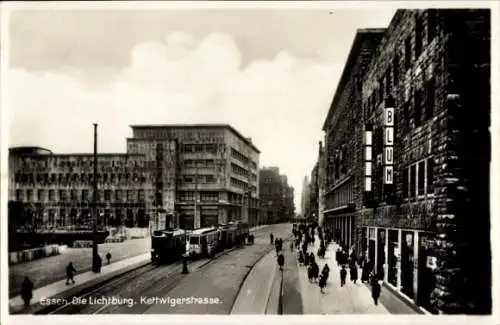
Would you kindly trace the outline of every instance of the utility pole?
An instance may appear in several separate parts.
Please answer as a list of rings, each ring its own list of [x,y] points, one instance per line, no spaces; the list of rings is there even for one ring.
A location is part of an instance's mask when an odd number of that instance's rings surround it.
[[[98,196],[97,189],[98,191],[97,174],[97,128],[98,124],[94,123],[94,139],[93,172],[93,232],[92,255],[92,268],[93,272],[98,272],[97,258],[98,254],[97,233],[97,223],[98,213],[97,204]]]

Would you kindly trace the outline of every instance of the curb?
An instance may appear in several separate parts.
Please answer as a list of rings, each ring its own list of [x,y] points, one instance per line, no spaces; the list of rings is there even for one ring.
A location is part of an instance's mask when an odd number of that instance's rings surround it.
[[[91,290],[111,281],[125,274],[147,266],[153,264],[148,260],[124,267],[126,268],[114,271],[99,278],[94,279],[84,283],[71,287],[66,290],[46,298],[57,299],[66,298],[79,295],[86,291]],[[9,314],[26,314],[31,315],[44,314],[57,307],[57,305],[44,306],[39,302],[31,305],[27,311],[22,305],[13,307],[9,306]]]

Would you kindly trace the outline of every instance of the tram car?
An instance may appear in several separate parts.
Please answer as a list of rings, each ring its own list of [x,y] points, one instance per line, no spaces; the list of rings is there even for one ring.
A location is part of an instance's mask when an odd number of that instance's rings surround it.
[[[194,258],[199,257],[213,257],[220,246],[219,244],[220,234],[218,227],[210,227],[208,228],[202,228],[194,230],[189,234],[189,241],[186,245],[186,251],[190,257]]]
[[[237,245],[241,245],[245,243],[246,240],[249,235],[249,226],[247,222],[243,222],[239,221],[235,223],[236,227],[236,243]]]
[[[219,225],[220,236],[219,239],[219,249],[222,250],[232,248],[234,244],[235,246],[237,231],[237,225],[233,224],[226,224],[222,225]]]
[[[180,229],[169,229],[165,230],[159,230],[153,231],[152,237],[152,241],[151,256],[152,261],[159,263],[164,262],[170,262],[180,260],[185,252],[186,243],[186,238],[185,231]]]

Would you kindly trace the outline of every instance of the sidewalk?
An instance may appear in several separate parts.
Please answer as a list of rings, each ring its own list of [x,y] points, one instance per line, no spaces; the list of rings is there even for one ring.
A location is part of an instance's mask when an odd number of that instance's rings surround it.
[[[271,295],[273,284],[276,277],[280,277],[277,273],[279,272],[276,260],[276,253],[273,251],[264,256],[254,266],[246,278],[240,290],[232,308],[231,314],[265,314],[268,306],[268,302]]]
[[[316,261],[321,271],[326,262],[329,265],[330,271],[328,282],[323,294],[321,293],[318,284],[309,282],[307,275],[307,269],[304,267],[299,267],[300,281],[300,285],[304,307],[304,314],[388,314],[392,313],[407,314],[416,314],[407,305],[392,293],[383,288],[381,294],[381,298],[378,305],[374,304],[369,286],[360,283],[361,269],[358,269],[358,280],[355,285],[350,279],[349,268],[347,272],[346,286],[340,287],[340,269],[335,260],[335,253],[338,247],[336,244],[330,244],[327,249],[324,260],[317,258],[316,254],[319,248],[320,240],[316,237],[314,248],[310,246],[309,251],[314,253]],[[385,304],[390,301],[390,307]]]
[[[22,263],[9,266],[8,270],[9,280],[9,298],[12,298],[20,294],[21,286],[23,281],[26,276],[34,283],[35,289],[46,286],[55,282],[65,279],[65,269],[69,262],[73,262],[74,267],[77,271],[77,276],[91,270],[92,260],[92,248],[69,248],[63,254]],[[129,240],[121,243],[111,243],[99,244],[99,252],[104,264],[108,264],[104,256],[109,252],[112,254],[111,265],[122,260],[149,253],[151,249],[151,238]]]
[[[41,300],[43,299],[55,297],[60,298],[59,295],[66,294],[70,292],[75,292],[103,281],[112,277],[149,263],[150,261],[150,252],[137,256],[116,262],[109,265],[103,265],[101,272],[96,274],[91,271],[80,274],[75,277],[75,284],[70,285],[66,285],[66,280],[61,280],[37,289],[33,291],[33,298],[31,301],[31,306],[26,309],[21,296],[17,296],[9,300],[10,313],[27,313],[31,314],[45,307],[40,304]]]

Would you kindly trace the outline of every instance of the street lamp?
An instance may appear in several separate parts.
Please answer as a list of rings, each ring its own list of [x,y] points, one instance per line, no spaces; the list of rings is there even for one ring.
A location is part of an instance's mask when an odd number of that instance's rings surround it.
[[[92,269],[94,273],[98,273],[99,269],[97,258],[98,256],[97,233],[97,128],[98,124],[94,123],[94,150],[93,161],[94,159],[93,166],[93,206],[94,210],[93,213],[94,217],[93,220],[92,253]]]
[[[183,258],[183,263],[182,274],[187,274],[189,273],[188,264],[188,260],[187,262],[188,256],[188,249],[187,251],[188,243],[188,239],[186,225],[185,226],[184,232],[185,246],[185,252]]]

